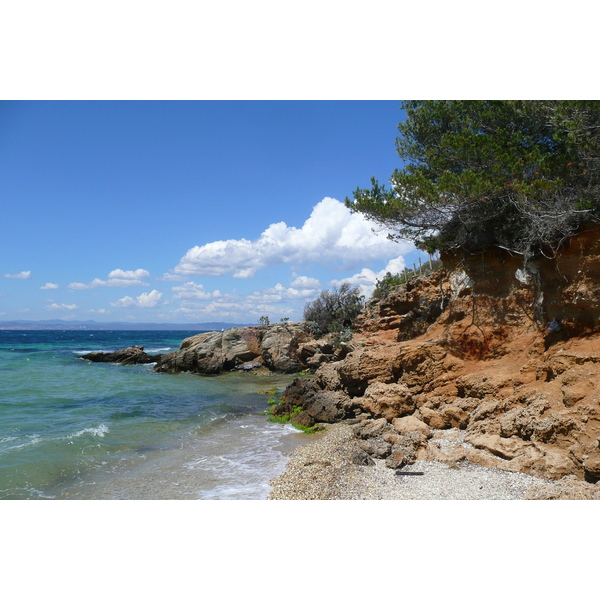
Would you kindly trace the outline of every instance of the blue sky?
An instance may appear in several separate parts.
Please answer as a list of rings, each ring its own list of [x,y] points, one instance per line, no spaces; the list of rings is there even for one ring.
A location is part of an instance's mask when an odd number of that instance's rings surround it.
[[[368,296],[378,275],[416,261],[418,254],[410,244],[391,243],[383,233],[373,233],[374,224],[348,212],[342,202],[358,186],[367,187],[372,176],[384,182],[400,163],[394,144],[402,114],[399,101],[6,101],[0,103],[0,201],[4,210],[0,228],[0,319],[54,319],[186,323],[213,321],[255,323],[259,317],[301,319],[303,306],[322,290],[347,280],[361,285]]]

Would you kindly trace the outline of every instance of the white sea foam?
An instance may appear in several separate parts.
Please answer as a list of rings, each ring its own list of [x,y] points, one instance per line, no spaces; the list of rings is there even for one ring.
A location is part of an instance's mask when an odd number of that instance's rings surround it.
[[[74,354],[79,355],[83,355],[91,353],[101,352],[106,353],[111,353],[115,351],[116,350],[110,349],[104,349],[102,350],[95,349],[91,350],[83,350],[75,351],[77,350],[72,351],[73,353]]]
[[[0,447],[0,454],[4,454],[4,453],[24,448],[35,445],[41,442],[42,438],[37,434],[33,434],[31,435],[25,436],[26,440],[22,441],[24,438],[20,437],[12,436],[0,439],[0,444],[4,447]],[[22,442],[14,445],[10,445],[10,442],[18,441],[17,440]]]
[[[109,428],[105,424],[101,424],[96,427],[92,427],[84,429],[68,436],[66,436],[66,439],[70,439],[80,437],[88,433],[98,437],[104,437],[104,435],[110,432]]]
[[[84,355],[86,354],[99,352],[106,353],[111,353],[116,351],[116,349],[90,349],[88,350],[72,350],[73,354],[80,355]],[[148,354],[155,353],[166,352],[172,350],[172,347],[163,347],[161,348],[149,348],[144,350]]]
[[[304,440],[298,436],[303,436],[292,425],[286,426],[270,423],[262,417],[252,416],[239,421],[227,422],[210,434],[215,434],[211,440],[207,437],[198,439],[194,449],[197,455],[194,459],[183,462],[182,466],[187,472],[188,488],[198,499],[265,499],[270,491],[269,480],[282,471],[288,459],[286,448],[291,451],[291,447]]]

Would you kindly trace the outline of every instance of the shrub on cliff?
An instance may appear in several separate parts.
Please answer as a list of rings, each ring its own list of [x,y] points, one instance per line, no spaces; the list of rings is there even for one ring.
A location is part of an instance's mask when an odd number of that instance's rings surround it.
[[[387,272],[385,276],[380,280],[378,278],[373,295],[373,299],[384,299],[388,297],[392,291],[393,291],[402,284],[405,283],[405,276],[402,274],[394,274]]]
[[[459,249],[479,251],[496,246],[523,254],[526,259],[539,254],[550,256],[584,225],[600,223],[600,101],[409,101],[402,104],[407,119],[398,125],[397,151],[405,166],[391,174],[389,191],[373,178],[371,189],[355,189],[353,202],[346,198],[348,208],[393,229],[396,237],[415,241],[420,248],[430,251]]]
[[[306,304],[303,316],[312,334],[318,336],[330,333],[339,333],[346,329],[351,328],[356,318],[364,308],[364,298],[360,293],[359,288],[344,282],[339,288],[335,287],[331,290],[324,291],[312,302]]]

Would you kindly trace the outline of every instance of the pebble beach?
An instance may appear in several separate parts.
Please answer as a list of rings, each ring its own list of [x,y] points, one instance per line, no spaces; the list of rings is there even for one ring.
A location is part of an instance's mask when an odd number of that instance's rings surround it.
[[[358,447],[350,424],[344,422],[326,426],[326,431],[313,442],[296,449],[282,474],[271,480],[270,500],[514,500],[537,499],[600,499],[600,489],[595,485],[568,478],[558,481],[551,481],[524,474],[483,467],[464,461],[454,464],[437,461],[418,461],[399,470],[387,468],[383,459],[375,459],[375,465],[358,465],[351,461]],[[450,449],[455,442],[449,442],[439,445]]]

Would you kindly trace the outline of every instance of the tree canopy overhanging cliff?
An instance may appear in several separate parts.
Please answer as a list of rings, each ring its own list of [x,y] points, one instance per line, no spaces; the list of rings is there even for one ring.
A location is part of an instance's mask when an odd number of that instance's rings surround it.
[[[409,101],[402,104],[407,119],[398,125],[397,151],[404,164],[403,168],[395,170],[390,179],[391,188],[387,189],[372,178],[371,189],[356,188],[353,200],[346,198],[346,206],[395,231],[394,237],[414,240],[421,249],[479,251],[494,247],[501,247],[524,255],[525,259],[537,256],[552,256],[563,242],[587,226],[600,226],[600,101],[452,101]]]

